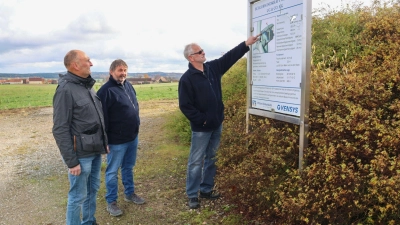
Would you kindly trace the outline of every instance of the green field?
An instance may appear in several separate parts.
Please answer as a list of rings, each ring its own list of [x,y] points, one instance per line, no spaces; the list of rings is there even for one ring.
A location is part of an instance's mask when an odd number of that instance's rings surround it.
[[[178,99],[178,83],[162,83],[158,84],[150,84],[138,85],[134,85],[135,91],[136,89],[138,101],[158,100],[177,99]]]
[[[19,85],[0,85],[0,110],[18,108],[35,107],[52,106],[52,99],[57,85],[52,84],[34,85],[24,84]],[[137,95],[138,101],[158,100],[169,99],[178,99],[178,83],[163,83],[161,84],[154,84],[134,85]],[[95,85],[94,89],[97,91],[101,85]]]

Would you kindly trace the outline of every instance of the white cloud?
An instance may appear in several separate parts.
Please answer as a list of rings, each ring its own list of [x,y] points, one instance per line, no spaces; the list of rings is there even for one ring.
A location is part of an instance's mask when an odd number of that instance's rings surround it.
[[[208,60],[218,57],[247,38],[247,0],[236,1],[230,0],[172,0],[134,1],[116,0],[112,1],[100,0],[73,0],[65,1],[43,0],[9,0],[0,2],[0,73],[58,72],[66,70],[62,62],[65,54],[72,49],[80,49],[86,52],[93,61],[92,71],[108,71],[109,65],[113,60],[119,58],[124,59],[128,63],[130,72],[149,72],[153,71],[176,72],[184,72],[187,68],[187,62],[184,58],[182,53],[184,45],[191,42],[198,42],[205,50]],[[328,0],[314,0],[315,3]]]

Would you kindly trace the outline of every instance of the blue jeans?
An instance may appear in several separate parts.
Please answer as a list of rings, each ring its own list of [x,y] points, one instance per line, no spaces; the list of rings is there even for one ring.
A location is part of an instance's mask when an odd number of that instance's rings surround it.
[[[81,169],[81,173],[79,176],[71,175],[69,172],[68,174],[70,185],[68,196],[66,219],[67,225],[93,225],[96,221],[95,217],[94,217],[96,209],[96,201],[97,195],[100,185],[101,156],[102,154],[97,155],[78,159],[80,163]],[[82,211],[82,220],[81,222],[80,214]]]
[[[134,191],[133,167],[135,166],[137,153],[138,141],[138,136],[134,140],[126,143],[120,144],[115,145],[109,144],[109,148],[110,152],[107,156],[107,166],[105,174],[106,186],[107,192],[105,197],[108,204],[117,201],[118,195],[118,171],[121,167],[121,173],[122,181],[124,188],[124,192],[126,196],[133,195]]]
[[[222,129],[222,123],[221,126],[214,131],[206,132],[196,132],[192,131],[191,144],[190,152],[189,157],[187,169],[186,192],[188,198],[193,198],[198,197],[198,191],[205,192],[209,192],[213,189],[214,185],[214,178],[216,174],[216,154],[219,146]]]

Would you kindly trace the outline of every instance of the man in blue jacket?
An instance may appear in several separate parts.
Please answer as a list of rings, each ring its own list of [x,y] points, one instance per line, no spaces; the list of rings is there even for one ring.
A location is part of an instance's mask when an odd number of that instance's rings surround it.
[[[255,43],[258,39],[259,35],[254,37],[250,37],[218,59],[206,62],[205,52],[197,43],[192,43],[185,46],[184,52],[184,56],[189,62],[188,69],[182,76],[179,82],[178,90],[179,98],[179,105],[180,109],[190,122],[192,133],[190,150],[187,169],[186,189],[186,193],[189,199],[189,206],[192,210],[200,207],[198,196],[199,198],[216,199],[221,196],[214,190],[214,178],[216,174],[216,153],[220,142],[220,138],[222,130],[222,123],[224,119],[224,106],[222,100],[221,79],[225,72],[250,50],[248,46]]]
[[[107,191],[105,197],[108,204],[107,211],[113,216],[118,216],[123,214],[122,210],[117,206],[118,190],[118,171],[121,167],[122,182],[124,186],[125,201],[137,204],[142,204],[146,202],[135,193],[133,171],[136,161],[138,142],[138,136],[140,123],[139,114],[139,107],[135,91],[132,85],[126,80],[128,67],[125,61],[118,59],[113,61],[110,67],[110,76],[108,81],[99,89],[97,93],[102,102],[106,131],[108,138],[109,153],[107,156],[107,166],[105,174],[106,187]]]
[[[60,76],[55,94],[53,98],[53,125],[52,132],[63,159],[69,170],[68,176],[70,184],[67,207],[66,220],[67,225],[93,225],[97,224],[95,219],[96,203],[97,194],[100,187],[101,155],[107,153],[107,138],[104,123],[101,103],[92,88],[96,81],[90,76],[91,72],[90,68],[92,64],[89,57],[82,51],[78,50],[71,50],[65,55],[64,60],[65,67],[69,71],[64,75]]]

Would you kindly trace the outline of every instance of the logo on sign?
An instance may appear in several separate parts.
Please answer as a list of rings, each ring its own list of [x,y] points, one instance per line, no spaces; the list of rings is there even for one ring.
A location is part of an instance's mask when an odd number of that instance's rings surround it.
[[[285,105],[277,105],[278,112],[279,111],[281,111],[293,113],[297,114],[299,110],[299,108],[298,107],[294,107]]]

